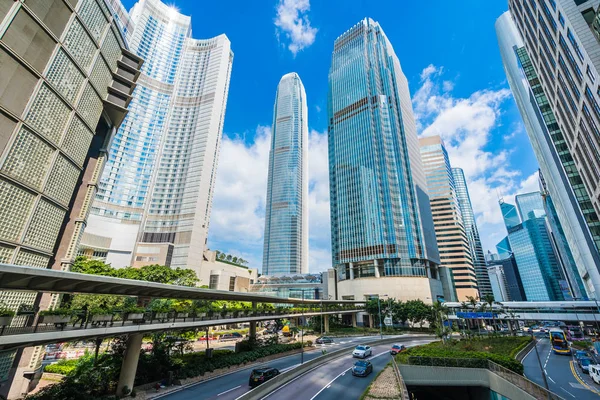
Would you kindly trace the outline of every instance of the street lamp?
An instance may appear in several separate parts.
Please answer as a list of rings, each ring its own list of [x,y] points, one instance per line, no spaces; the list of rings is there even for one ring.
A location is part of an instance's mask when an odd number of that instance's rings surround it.
[[[537,340],[534,336],[533,330],[532,329],[531,334],[532,339],[534,342],[534,346],[538,363],[542,376],[544,384],[544,385],[547,391],[548,400],[552,399],[551,398],[550,395],[550,391],[547,380],[545,371],[544,370],[542,366],[537,347]]]
[[[380,337],[382,339],[383,339],[382,330],[382,320],[381,307],[380,300],[382,296],[385,297],[389,296],[386,294],[382,295],[378,295],[378,303],[379,319]]]

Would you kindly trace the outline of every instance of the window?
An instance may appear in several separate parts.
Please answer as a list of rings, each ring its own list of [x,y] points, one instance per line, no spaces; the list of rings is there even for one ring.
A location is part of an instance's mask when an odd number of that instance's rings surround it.
[[[589,66],[589,64],[586,69],[586,72],[588,76],[591,80],[593,82],[595,81],[595,77]]]
[[[565,25],[565,21],[563,16],[559,11],[558,18],[558,19],[562,27],[566,26]]]
[[[567,36],[569,40],[576,52],[581,61],[585,60],[584,59],[584,58],[579,47],[577,42],[574,37],[574,36],[570,30],[571,29],[567,29]]]
[[[590,8],[582,12],[582,15],[584,19],[588,25],[592,25],[595,15],[594,9],[592,8]]]
[[[210,289],[217,289],[219,284],[219,280],[220,276],[218,275],[210,275],[209,286]]]
[[[230,277],[229,286],[229,291],[234,291],[235,287],[235,283],[236,277]]]

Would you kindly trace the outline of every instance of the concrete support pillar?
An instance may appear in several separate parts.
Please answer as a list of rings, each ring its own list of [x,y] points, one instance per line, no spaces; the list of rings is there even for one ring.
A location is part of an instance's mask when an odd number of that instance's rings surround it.
[[[379,265],[378,260],[374,260],[374,268],[375,276],[376,278],[380,278],[380,272],[378,266],[379,268]]]
[[[329,333],[329,315],[325,315],[323,316],[324,320],[324,331],[325,333]]]
[[[255,321],[251,321],[249,327],[249,336],[250,340],[255,340],[256,338],[256,323]],[[252,316],[256,311],[256,302],[252,302]]]
[[[357,315],[358,314],[355,313],[351,314],[352,318],[352,326],[356,328],[357,326]]]
[[[133,388],[142,342],[143,334],[133,334],[128,337],[126,345],[126,350],[125,352],[117,388],[117,395],[120,397],[124,395],[123,388],[127,387],[131,391]]]
[[[349,263],[350,279],[353,280],[354,278],[354,274],[353,263]]]

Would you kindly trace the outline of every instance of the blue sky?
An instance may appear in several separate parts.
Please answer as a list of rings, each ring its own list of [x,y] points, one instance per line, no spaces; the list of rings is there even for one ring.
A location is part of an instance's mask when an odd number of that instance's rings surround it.
[[[413,1],[320,0],[226,1],[169,0],[184,14],[192,16],[192,33],[194,38],[207,38],[224,33],[231,39],[234,58],[209,237],[209,247],[242,256],[250,261],[251,266],[261,268],[268,148],[276,86],[283,74],[294,71],[300,75],[307,93],[309,110],[310,148],[309,168],[310,182],[310,271],[319,271],[330,267],[329,208],[327,172],[326,113],[327,79],[334,39],[365,17],[371,17],[381,24],[393,46],[409,82],[420,135],[440,134],[446,142],[453,166],[464,167],[485,250],[491,249],[505,234],[497,201],[498,195],[510,199],[517,193],[537,190],[536,172],[537,164],[506,81],[497,45],[493,22],[508,8],[505,0]],[[128,10],[135,1],[125,0],[124,5]]]

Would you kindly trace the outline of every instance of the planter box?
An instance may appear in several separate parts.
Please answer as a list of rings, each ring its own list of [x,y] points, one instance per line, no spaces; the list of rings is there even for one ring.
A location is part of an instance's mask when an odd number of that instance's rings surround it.
[[[65,324],[71,321],[71,316],[57,315],[43,315],[45,316],[41,316],[41,323],[50,324]]]
[[[14,317],[12,316],[1,316],[0,319],[0,326],[9,326],[11,323]]]
[[[111,314],[95,314],[97,315],[92,315],[91,320],[91,322],[108,322],[112,321],[113,317],[113,315]]]
[[[124,319],[127,320],[140,320],[144,319],[144,313],[139,313],[135,312],[137,313],[127,313],[124,315]]]
[[[168,317],[168,313],[164,312],[166,313],[155,313],[154,318],[157,319],[167,319]]]
[[[190,313],[185,313],[181,312],[183,313],[177,313],[176,318],[188,318],[189,314]]]

